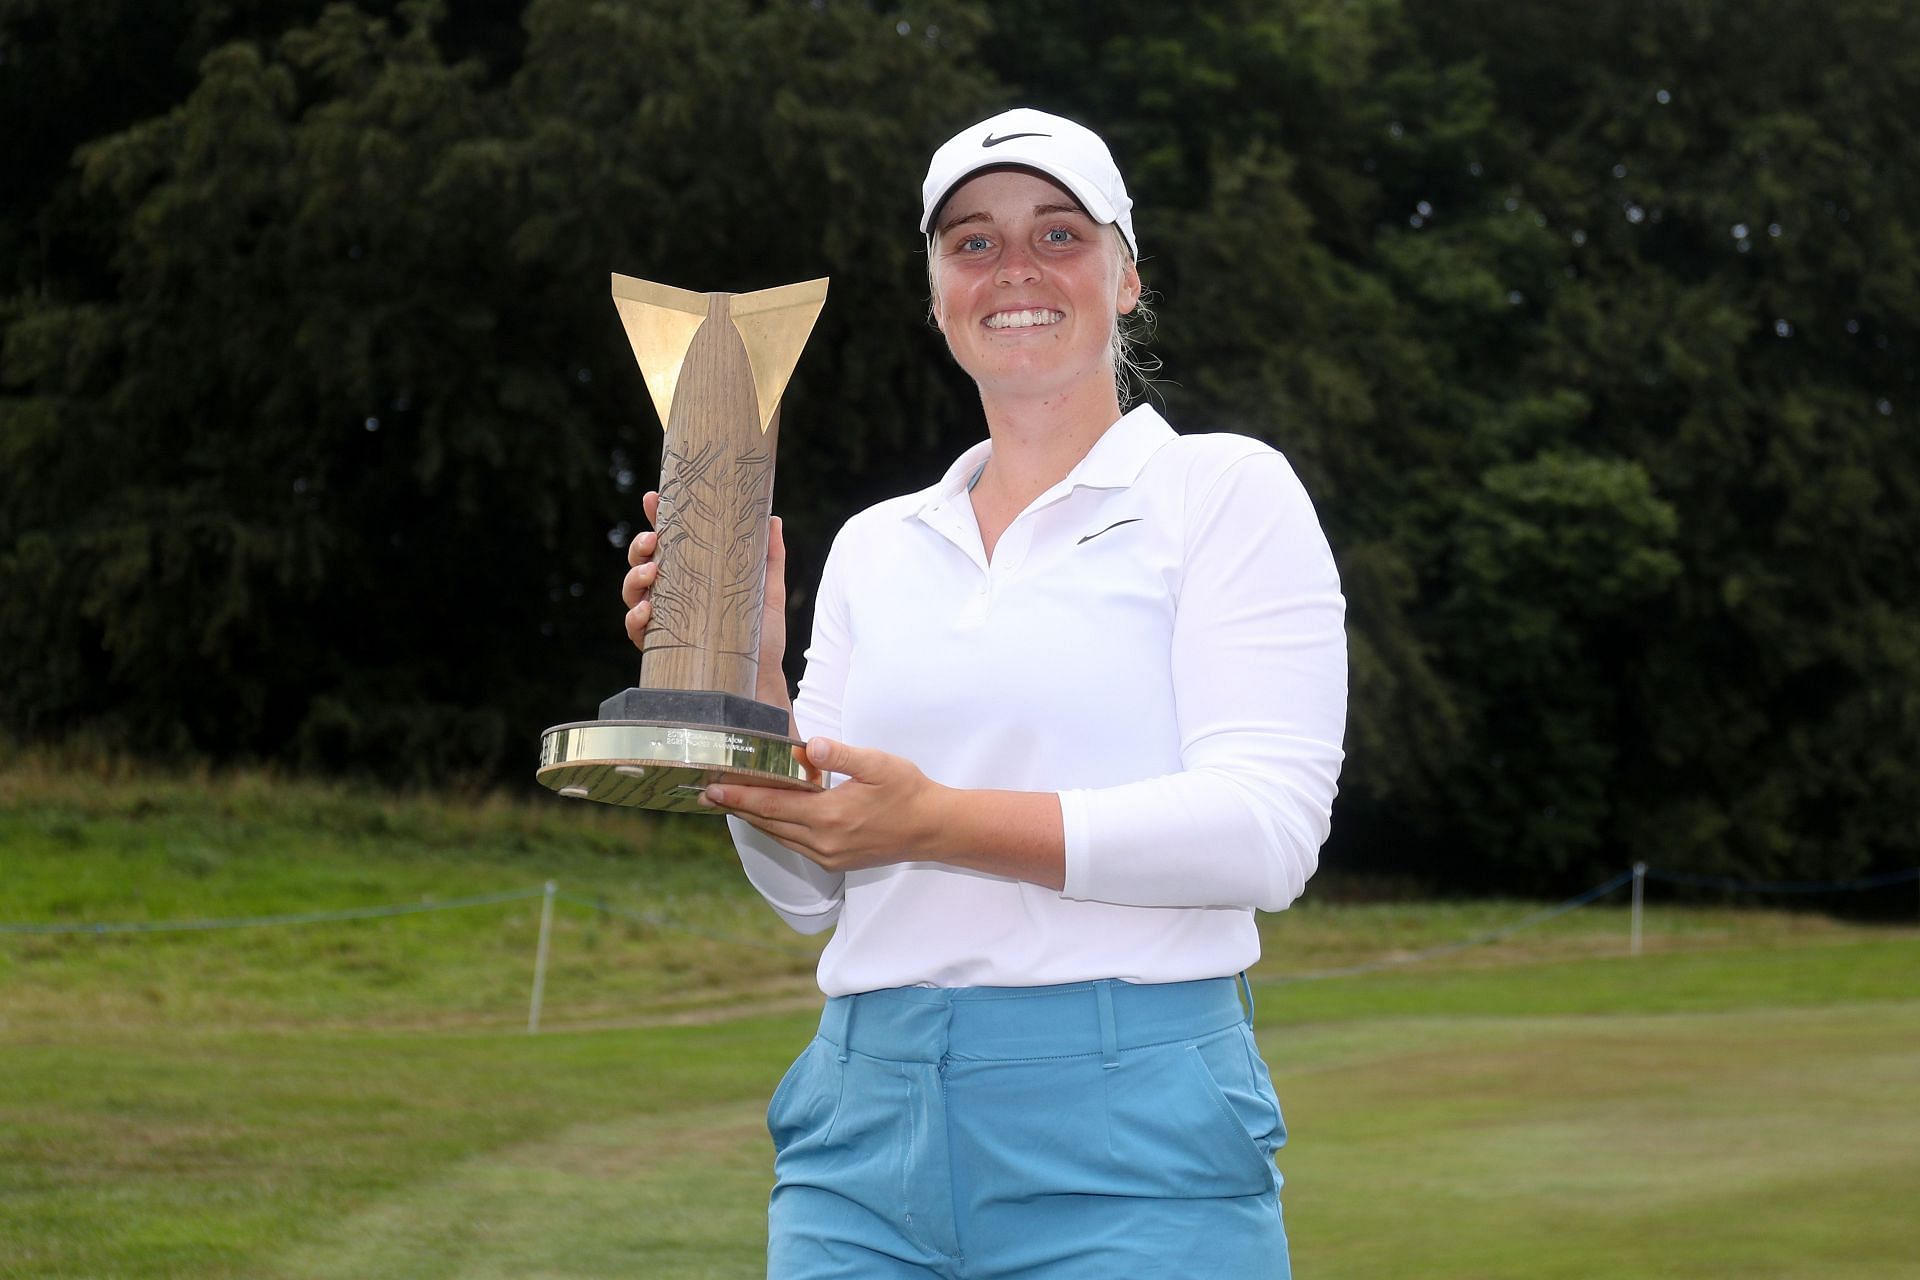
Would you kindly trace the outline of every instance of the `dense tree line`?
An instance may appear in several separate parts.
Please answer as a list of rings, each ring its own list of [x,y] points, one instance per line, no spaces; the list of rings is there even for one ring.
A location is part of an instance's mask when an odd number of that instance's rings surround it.
[[[12,163],[0,207],[0,728],[25,741],[79,734],[138,752],[264,758],[395,778],[526,777],[540,726],[583,714],[633,674],[616,604],[624,539],[657,464],[659,430],[605,293],[609,269],[698,289],[749,289],[831,274],[830,302],[788,393],[778,498],[789,519],[798,620],[832,527],[860,504],[924,483],[982,430],[977,404],[927,324],[916,193],[927,153],[957,127],[1014,102],[1075,114],[1108,135],[1136,193],[1146,281],[1159,295],[1160,400],[1183,430],[1242,430],[1282,447],[1316,496],[1349,592],[1353,665],[1350,755],[1330,859],[1459,885],[1568,886],[1635,858],[1698,870],[1820,878],[1914,864],[1920,848],[1920,449],[1913,434],[1920,307],[1920,12],[1903,0],[1690,0],[1517,6],[1481,0],[1208,0],[1171,11],[1156,3],[748,3],[743,0],[362,0],[4,0],[0,5],[0,87]]]

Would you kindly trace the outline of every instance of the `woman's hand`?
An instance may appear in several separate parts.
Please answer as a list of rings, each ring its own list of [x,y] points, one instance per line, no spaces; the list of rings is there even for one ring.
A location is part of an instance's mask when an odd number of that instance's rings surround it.
[[[939,815],[944,800],[955,793],[927,778],[918,767],[901,757],[873,749],[858,748],[817,736],[807,744],[808,759],[818,769],[843,775],[843,782],[821,793],[731,784],[708,786],[701,803],[731,813],[830,870],[842,872],[933,857],[936,852],[931,846],[941,825]]]
[[[740,818],[830,871],[844,872],[904,862],[937,862],[1061,890],[1065,883],[1063,819],[1057,794],[950,788],[927,778],[915,764],[899,756],[816,737],[807,744],[808,758],[820,770],[844,775],[840,783],[821,793],[731,784],[707,786],[701,802]]]
[[[643,648],[646,629],[652,617],[651,591],[657,578],[657,567],[654,563],[658,542],[658,534],[650,529],[636,534],[630,543],[628,554],[630,568],[622,582],[622,598],[627,607],[625,622],[627,633],[636,648]],[[648,491],[643,495],[642,505],[646,520],[651,526],[657,519],[659,496],[658,491]]]
[[[785,554],[782,519],[773,516],[769,530],[765,590],[760,632],[758,676],[755,696],[759,701],[783,708],[790,708],[790,697],[783,666],[786,637],[786,613]],[[625,629],[636,648],[643,648],[646,631],[652,619],[651,594],[657,579],[658,534],[650,529],[634,535],[628,550],[630,568],[622,583],[622,598],[627,607]],[[659,492],[649,490],[642,498],[643,511],[649,524],[658,523]]]

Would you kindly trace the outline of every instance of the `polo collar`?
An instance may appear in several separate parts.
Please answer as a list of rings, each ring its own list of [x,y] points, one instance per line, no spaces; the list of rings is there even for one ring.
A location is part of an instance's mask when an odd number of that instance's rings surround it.
[[[1086,455],[1050,493],[1066,492],[1076,488],[1126,488],[1135,482],[1153,454],[1177,434],[1151,406],[1143,404],[1128,411],[1103,433]],[[990,440],[978,442],[959,457],[938,482],[916,495],[918,501],[909,505],[908,515],[918,516],[964,495],[977,471],[991,455],[992,445]]]

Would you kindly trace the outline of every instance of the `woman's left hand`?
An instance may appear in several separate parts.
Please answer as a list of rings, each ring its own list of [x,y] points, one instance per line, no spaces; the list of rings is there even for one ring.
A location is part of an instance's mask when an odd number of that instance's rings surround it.
[[[934,813],[948,789],[930,780],[912,762],[892,754],[815,737],[807,745],[808,758],[816,768],[845,776],[840,784],[818,793],[731,784],[708,786],[701,802],[738,817],[830,870],[842,872],[932,857],[934,852],[926,847],[941,826]]]

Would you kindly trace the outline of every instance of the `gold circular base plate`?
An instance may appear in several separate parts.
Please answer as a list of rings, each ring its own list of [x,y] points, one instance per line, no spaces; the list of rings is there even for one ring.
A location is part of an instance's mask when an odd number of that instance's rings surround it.
[[[569,722],[544,731],[537,780],[564,796],[626,806],[678,812],[713,812],[698,803],[699,792],[709,784],[723,782],[814,791],[823,789],[819,773],[805,760],[804,743],[783,737],[715,727],[633,721]]]

